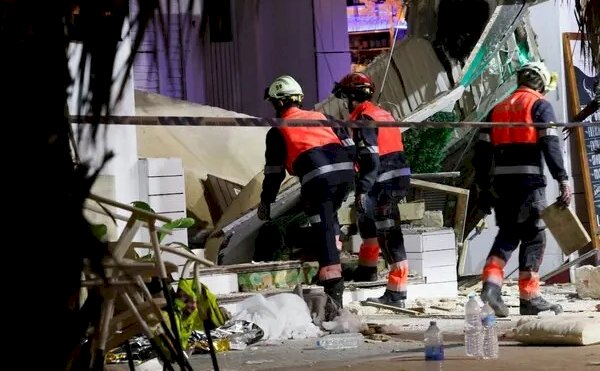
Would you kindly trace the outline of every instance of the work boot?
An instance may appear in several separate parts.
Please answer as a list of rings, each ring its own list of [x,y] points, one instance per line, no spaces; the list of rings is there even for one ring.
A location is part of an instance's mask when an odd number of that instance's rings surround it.
[[[377,281],[378,279],[377,271],[377,267],[370,267],[358,265],[353,273],[353,280],[356,282],[370,282]]]
[[[367,301],[370,302],[382,304],[396,307],[401,308],[405,308],[405,304],[406,294],[405,292],[399,292],[388,290],[386,289],[385,293],[381,297],[377,298],[368,298]]]
[[[328,279],[330,280],[321,281],[321,283],[324,288],[324,292],[332,299],[339,309],[343,309],[343,300],[344,282],[343,278]]]
[[[501,287],[492,283],[485,282],[480,296],[482,301],[489,304],[494,311],[497,317],[507,317],[509,314],[509,309],[503,301],[501,294]]]
[[[520,315],[536,315],[541,312],[551,310],[557,315],[563,312],[562,306],[558,304],[554,304],[550,303],[540,296],[539,296],[530,300],[520,299]]]

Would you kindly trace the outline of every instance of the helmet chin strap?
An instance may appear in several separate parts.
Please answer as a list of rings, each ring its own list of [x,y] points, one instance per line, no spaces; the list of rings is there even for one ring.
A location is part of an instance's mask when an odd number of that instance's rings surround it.
[[[349,97],[347,99],[343,101],[344,103],[345,108],[347,109],[349,113],[353,113],[351,112],[355,109],[355,105],[351,102],[353,102],[353,99]]]
[[[271,100],[270,100],[276,112],[277,117],[281,117],[281,116],[285,110],[286,109],[293,106],[302,107],[302,105],[301,101],[288,99],[285,100],[281,99],[273,99]]]

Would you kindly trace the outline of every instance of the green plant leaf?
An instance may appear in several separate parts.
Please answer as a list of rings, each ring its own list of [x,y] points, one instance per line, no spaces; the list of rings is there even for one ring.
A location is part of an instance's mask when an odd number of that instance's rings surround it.
[[[132,204],[131,205],[137,208],[150,212],[155,213],[155,212],[150,206],[150,205],[145,202],[141,201],[134,201],[130,203]]]
[[[178,229],[189,228],[193,226],[195,224],[195,220],[193,218],[185,217],[186,218],[182,218],[176,219],[168,223],[165,224],[160,228],[169,230]],[[162,241],[167,234],[163,232],[159,232],[159,242]]]
[[[195,223],[194,219],[189,217],[186,217],[182,218],[176,219],[169,223],[167,223],[162,227],[165,228],[171,229],[184,228],[188,228],[192,227]]]
[[[103,240],[103,238],[107,235],[108,231],[107,226],[104,224],[91,224],[90,227],[92,231],[92,232],[98,240]]]

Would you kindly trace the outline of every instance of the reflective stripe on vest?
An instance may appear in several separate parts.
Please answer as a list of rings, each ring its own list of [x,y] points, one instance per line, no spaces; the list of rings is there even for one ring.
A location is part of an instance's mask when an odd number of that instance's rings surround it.
[[[521,87],[515,91],[512,95],[500,103],[494,108],[490,117],[492,122],[501,122],[524,123],[533,124],[532,110],[534,105],[539,99],[543,99],[543,94],[528,88]],[[490,136],[492,145],[519,144],[536,144],[538,141],[538,131],[532,124],[531,126],[511,127],[492,127]]]
[[[493,171],[493,175],[514,175],[518,174],[521,175],[525,174],[536,175],[543,175],[543,171],[541,167],[532,165],[518,165],[516,166],[496,166]]]
[[[283,126],[279,128],[286,143],[287,155],[285,166],[289,173],[293,175],[293,165],[298,156],[304,152],[316,147],[320,147],[329,144],[341,144],[340,140],[330,127],[291,127]],[[284,112],[281,118],[295,120],[301,119],[314,120],[326,120],[325,116],[319,112],[302,110],[296,107],[291,107]]]
[[[400,128],[382,127],[378,129],[378,149],[380,156],[395,152],[403,152],[404,148]],[[350,120],[357,120],[362,115],[370,116],[374,121],[389,122],[396,121],[390,113],[376,105],[370,101],[365,101],[358,105],[354,110],[350,116]]]
[[[307,173],[303,176],[301,180],[301,184],[305,184],[314,178],[321,175],[332,172],[336,171],[347,170],[354,170],[354,163],[350,162],[342,162],[340,163],[336,163],[332,164],[324,165],[313,170]]]
[[[345,147],[354,146],[355,144],[353,140],[354,139],[347,138],[349,139],[344,139],[341,141],[343,146]]]

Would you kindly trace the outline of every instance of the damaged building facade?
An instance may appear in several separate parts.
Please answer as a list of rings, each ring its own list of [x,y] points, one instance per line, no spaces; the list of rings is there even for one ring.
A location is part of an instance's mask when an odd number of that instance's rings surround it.
[[[115,114],[127,116],[270,117],[272,108],[263,101],[262,90],[275,76],[289,74],[297,78],[305,90],[305,104],[342,120],[349,114],[330,94],[333,83],[352,70],[354,62],[349,23],[354,6],[343,0],[315,0],[289,1],[267,0],[232,0],[220,2],[197,2],[192,14],[179,14],[175,8],[165,24],[169,26],[168,39],[160,39],[161,25],[157,20],[146,30],[145,41],[136,60],[126,94]],[[409,122],[434,121],[470,122],[483,120],[491,108],[516,88],[515,70],[519,63],[542,59],[561,76],[558,90],[548,96],[561,122],[567,118],[562,50],[550,46],[564,32],[577,30],[568,5],[533,1],[513,2],[479,1],[467,12],[463,1],[409,1],[396,10],[406,12],[404,19],[407,26],[401,37],[391,37],[388,44],[363,68],[375,81],[379,103],[391,111],[397,120]],[[156,211],[174,217],[193,216],[204,229],[200,231],[204,256],[221,265],[249,263],[253,260],[255,246],[262,224],[255,216],[264,162],[264,139],[267,127],[174,127],[140,126],[111,128],[108,134],[120,139],[112,142],[117,156],[103,176],[105,195],[126,203],[136,200],[146,200]],[[441,237],[439,251],[453,251],[442,266],[449,272],[434,284],[450,282],[456,289],[457,276],[479,274],[496,232],[493,215],[486,218],[487,226],[482,229],[479,217],[473,213],[475,195],[472,191],[471,148],[476,129],[467,126],[452,128],[448,142],[439,150],[448,152],[436,171],[460,172],[459,178],[416,180],[414,196],[428,214],[441,211],[443,217],[436,225],[439,233],[453,238]],[[298,184],[289,178],[280,192],[280,201],[274,209],[275,216],[288,216],[298,201]],[[550,233],[541,273],[550,272],[567,260]],[[580,188],[577,161],[570,161],[573,146],[565,142],[564,152],[576,189]],[[175,163],[170,174],[149,173],[144,165],[155,160],[159,163]],[[414,251],[416,260],[425,260],[429,248],[421,241]],[[187,232],[180,230],[172,240],[190,244]],[[575,206],[585,224],[585,204],[580,199]],[[556,198],[558,190],[548,187],[549,204]],[[173,175],[172,183],[159,184],[159,177]],[[415,277],[434,266],[425,261]],[[406,134],[421,131],[426,129],[410,128]],[[417,233],[423,240],[431,231]],[[293,269],[310,270],[298,264]]]

